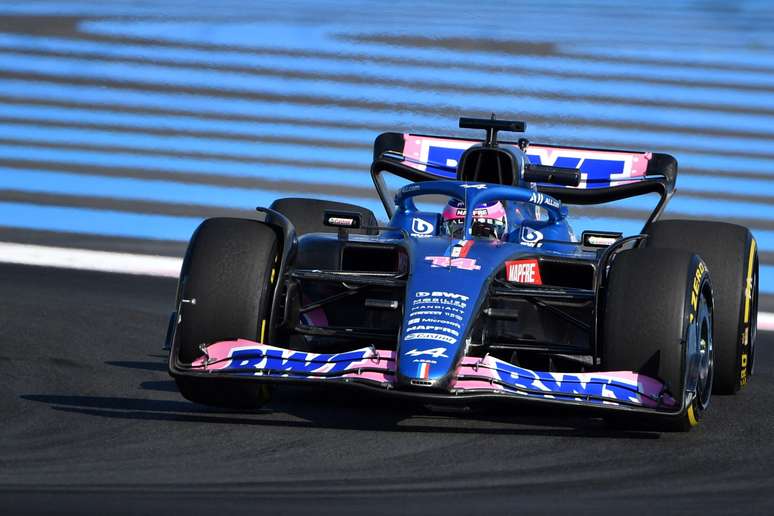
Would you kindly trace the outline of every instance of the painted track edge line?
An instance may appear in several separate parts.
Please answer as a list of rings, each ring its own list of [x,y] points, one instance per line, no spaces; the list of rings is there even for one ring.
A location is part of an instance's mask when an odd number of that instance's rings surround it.
[[[774,313],[768,312],[760,312],[759,310],[758,314],[757,327],[759,331],[774,331]]]
[[[0,242],[0,263],[8,263],[38,266],[43,266],[115,273],[178,278],[183,259],[174,257],[124,253],[37,245]]]
[[[102,272],[177,278],[182,264],[181,258],[154,255],[125,253],[14,243],[0,241],[0,263],[41,266]],[[758,331],[774,331],[774,312],[758,312]]]

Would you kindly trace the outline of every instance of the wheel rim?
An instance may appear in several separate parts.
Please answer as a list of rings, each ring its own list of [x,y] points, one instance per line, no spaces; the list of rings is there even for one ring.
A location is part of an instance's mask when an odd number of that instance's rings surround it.
[[[712,389],[714,359],[713,332],[713,323],[711,307],[706,291],[701,294],[697,312],[697,316],[694,347],[697,353],[698,361],[698,375],[696,387],[698,402],[702,410],[708,406]]]

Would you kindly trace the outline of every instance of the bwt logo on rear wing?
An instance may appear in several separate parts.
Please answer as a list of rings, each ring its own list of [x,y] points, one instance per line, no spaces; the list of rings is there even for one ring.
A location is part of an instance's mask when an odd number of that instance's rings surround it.
[[[530,145],[526,152],[531,164],[580,169],[581,173],[580,189],[606,188],[641,180],[645,178],[651,153],[640,153],[559,147],[536,145]],[[436,175],[443,178],[456,178],[456,167],[463,152],[469,147],[479,142],[468,140],[404,134],[404,164]]]

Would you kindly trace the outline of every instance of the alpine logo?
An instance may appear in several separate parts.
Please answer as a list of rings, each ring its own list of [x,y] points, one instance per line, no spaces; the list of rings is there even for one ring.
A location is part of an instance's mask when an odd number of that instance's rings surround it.
[[[405,355],[415,357],[426,355],[430,356],[434,358],[449,358],[445,353],[448,349],[444,347],[438,347],[436,348],[427,349],[425,350],[413,349],[405,353]]]
[[[428,237],[434,235],[434,225],[420,218],[414,217],[412,221],[412,236],[424,237]]]
[[[506,269],[507,281],[512,282],[526,284],[542,285],[542,279],[540,273],[539,265],[537,259],[527,259],[523,260],[506,261]]]
[[[485,189],[487,188],[486,184],[460,184],[462,185],[458,185],[462,188],[469,189],[469,188],[481,190],[481,189]]]

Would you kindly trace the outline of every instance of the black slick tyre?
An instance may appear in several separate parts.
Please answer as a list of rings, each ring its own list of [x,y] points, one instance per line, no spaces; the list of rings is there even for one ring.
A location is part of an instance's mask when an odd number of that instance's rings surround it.
[[[281,244],[271,226],[255,220],[228,218],[213,218],[203,221],[191,239],[181,273],[177,305],[180,309],[180,321],[176,334],[178,359],[183,364],[190,363],[202,355],[200,345],[240,338],[261,341],[265,332],[273,294],[274,273]],[[252,382],[213,378],[201,378],[177,375],[174,379],[184,397],[198,403],[234,408],[258,407],[267,401],[268,393],[266,386]]]
[[[747,228],[738,225],[720,222],[683,220],[669,220],[654,222],[648,229],[647,247],[684,249],[698,254],[706,263],[712,274],[715,315],[715,369],[714,392],[718,394],[733,394],[746,384],[753,372],[757,321],[758,287],[758,257],[755,239]]]
[[[361,228],[349,231],[358,234],[378,234],[376,227],[379,223],[371,210],[356,205],[325,200],[298,198],[282,198],[274,201],[270,208],[281,213],[293,223],[297,237],[308,233],[325,232],[335,232],[335,228],[323,225],[325,211],[338,211],[358,213],[361,219]]]
[[[663,381],[676,404],[674,411],[669,414],[630,418],[660,430],[687,430],[696,425],[709,404],[713,382],[712,291],[708,268],[697,255],[683,250],[645,248],[623,251],[614,258],[608,277],[601,335],[603,369],[611,371],[632,371]],[[624,415],[611,418],[620,421],[629,416]]]

